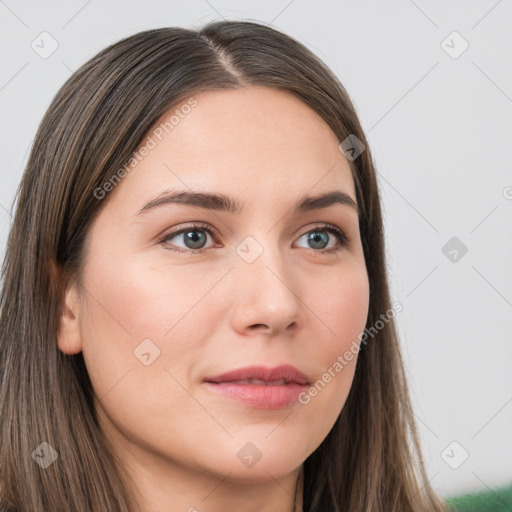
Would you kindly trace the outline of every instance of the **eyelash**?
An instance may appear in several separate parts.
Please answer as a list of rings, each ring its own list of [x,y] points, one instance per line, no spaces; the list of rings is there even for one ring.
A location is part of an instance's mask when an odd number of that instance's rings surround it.
[[[202,223],[196,223],[194,224],[165,235],[159,239],[159,243],[163,245],[165,249],[182,253],[190,253],[197,254],[205,251],[211,248],[204,248],[195,250],[191,249],[187,250],[166,246],[168,240],[187,231],[199,230],[207,232],[211,237],[215,239],[217,235],[216,231],[211,229],[211,227]],[[348,245],[349,241],[345,233],[340,229],[334,225],[330,224],[321,224],[310,229],[301,235],[299,239],[305,235],[317,231],[325,231],[334,234],[340,243],[340,246],[328,249],[308,249],[314,252],[326,254],[337,253],[344,249]]]

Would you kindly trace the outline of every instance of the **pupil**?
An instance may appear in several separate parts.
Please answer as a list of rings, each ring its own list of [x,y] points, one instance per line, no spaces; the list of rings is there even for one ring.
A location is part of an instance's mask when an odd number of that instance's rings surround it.
[[[185,237],[187,241],[193,243],[192,247],[188,247],[195,249],[200,248],[201,242],[205,243],[204,242],[206,238],[204,234],[199,231],[195,230],[192,231],[187,231],[186,233],[186,237]],[[199,238],[199,242],[198,244],[198,240]]]
[[[326,244],[327,242],[327,234],[325,233],[321,233],[321,234],[318,232],[310,234],[309,239],[314,245],[318,242],[322,243],[322,238]],[[324,247],[314,247],[315,249],[322,248]]]

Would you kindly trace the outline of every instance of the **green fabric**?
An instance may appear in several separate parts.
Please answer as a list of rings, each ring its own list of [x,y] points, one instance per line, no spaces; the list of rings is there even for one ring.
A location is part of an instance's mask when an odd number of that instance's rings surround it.
[[[507,486],[494,489],[487,491],[467,494],[449,497],[445,499],[451,510],[455,512],[512,512],[512,484]]]

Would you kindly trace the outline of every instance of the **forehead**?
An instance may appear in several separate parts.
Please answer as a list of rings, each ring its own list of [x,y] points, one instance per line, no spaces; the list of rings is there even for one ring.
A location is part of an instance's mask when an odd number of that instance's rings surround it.
[[[306,104],[289,92],[260,86],[244,88],[201,92],[193,95],[173,107],[160,118],[149,131],[144,143],[151,148],[127,174],[113,192],[123,197],[123,205],[142,206],[141,202],[166,189],[178,188],[182,190],[209,190],[241,196],[250,196],[271,201],[283,195],[297,197],[309,192],[318,193],[335,188],[347,192],[355,199],[354,186],[348,161],[338,148],[339,140],[323,119]]]

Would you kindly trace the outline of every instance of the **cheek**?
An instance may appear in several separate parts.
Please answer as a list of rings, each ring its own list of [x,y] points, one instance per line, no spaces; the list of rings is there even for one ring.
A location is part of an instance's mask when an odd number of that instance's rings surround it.
[[[96,396],[100,399],[103,413],[108,415],[111,421],[131,435],[137,436],[139,443],[144,444],[148,437],[164,440],[171,447],[173,436],[177,438],[185,432],[193,433],[189,419],[204,413],[183,386],[187,387],[188,368],[200,357],[215,320],[212,312],[205,312],[206,300],[201,300],[220,278],[214,275],[194,272],[180,268],[153,268],[134,257],[123,265],[114,265],[106,261],[92,265],[85,279],[87,291],[85,306],[82,312],[83,355]],[[195,316],[201,316],[201,322],[194,321]],[[202,428],[195,427],[199,436]]]
[[[302,396],[299,401],[309,409],[311,426],[321,437],[327,434],[342,410],[352,384],[356,366],[361,334],[365,328],[369,305],[369,285],[366,270],[362,265],[355,265],[348,271],[342,273],[344,277],[330,280],[328,285],[323,287],[324,293],[311,296],[311,309],[319,319],[323,335],[318,338],[321,342],[315,344],[314,349],[309,348],[311,359],[315,361],[318,372],[312,385]]]
[[[205,337],[201,335],[201,325],[212,325],[203,321],[199,324],[193,320],[194,315],[204,314],[201,298],[206,295],[218,279],[214,274],[192,272],[181,267],[152,268],[147,261],[143,262],[135,255],[125,262],[120,256],[111,256],[93,261],[84,276],[86,293],[81,318],[83,353],[93,385],[98,396],[102,396],[129,371],[131,381],[140,374],[141,384],[134,392],[150,391],[151,386],[156,384],[156,379],[162,379],[162,371],[186,364],[199,352]]]
[[[190,366],[201,359],[205,344],[223,317],[218,311],[218,300],[214,299],[216,285],[225,273],[224,269],[217,271],[198,270],[197,266],[189,265],[175,266],[159,263],[148,263],[147,256],[131,255],[129,259],[123,259],[122,254],[110,255],[96,258],[84,275],[86,292],[85,307],[81,316],[81,325],[83,345],[82,351],[95,392],[100,397],[105,396],[114,386],[128,390],[135,402],[144,403],[143,396],[153,396],[158,388],[162,393],[175,398],[183,393],[176,381],[166,373],[171,373],[180,381],[186,378]]]
[[[150,338],[165,344],[172,337],[174,332],[181,331],[185,325],[198,329],[198,325],[190,321],[194,308],[200,305],[201,300],[214,286],[218,278],[210,272],[195,271],[190,267],[166,265],[152,266],[143,256],[131,255],[129,261],[124,261],[120,258],[101,261],[94,265],[87,276],[87,286],[91,291],[88,297],[91,311],[91,321],[116,333],[111,341],[115,344],[117,339],[123,340],[122,344],[126,345],[126,339],[130,339],[132,344],[145,338]],[[118,264],[112,265],[115,260]]]
[[[357,264],[345,269],[341,277],[329,279],[318,293],[311,296],[311,308],[315,313],[319,320],[323,323],[326,334],[322,348],[322,357],[325,365],[329,360],[332,364],[337,357],[351,346],[354,340],[360,341],[358,337],[364,330],[366,323],[369,307],[369,284],[366,269],[363,265]]]

